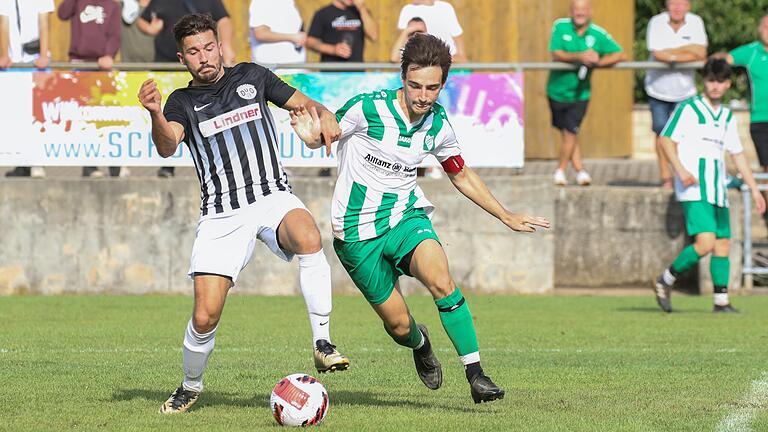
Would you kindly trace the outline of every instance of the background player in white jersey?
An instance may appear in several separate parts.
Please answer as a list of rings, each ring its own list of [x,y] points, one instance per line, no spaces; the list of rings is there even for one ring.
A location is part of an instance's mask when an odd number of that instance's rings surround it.
[[[710,269],[714,286],[714,312],[738,312],[730,304],[727,292],[729,276],[730,223],[726,182],[725,150],[729,152],[737,169],[750,189],[758,211],[764,214],[766,205],[762,195],[758,190],[742,148],[738,134],[736,120],[730,109],[723,105],[723,97],[731,85],[731,66],[723,59],[710,58],[703,68],[704,94],[687,100],[679,105],[661,133],[662,145],[676,173],[675,186],[676,197],[683,207],[688,234],[696,239],[694,243],[684,248],[669,268],[662,273],[653,284],[657,302],[664,312],[671,312],[671,288],[680,274],[696,265],[701,257],[712,253]]]
[[[315,365],[319,372],[347,369],[349,361],[330,344],[329,325],[331,306],[331,288],[330,269],[323,252],[319,232],[312,216],[299,199],[293,195],[278,157],[274,123],[266,103],[271,102],[285,108],[310,106],[321,112],[319,120],[324,137],[331,142],[341,133],[335,116],[319,104],[286,84],[267,69],[251,63],[242,63],[232,68],[224,68],[221,45],[216,35],[216,24],[208,14],[185,15],[173,28],[179,51],[178,57],[193,77],[188,87],[172,92],[161,112],[161,95],[153,80],[146,81],[140,89],[139,100],[150,113],[153,139],[161,156],[172,156],[183,139],[189,145],[201,184],[202,204],[189,274],[194,280],[194,311],[186,329],[183,346],[183,366],[185,377],[181,385],[160,408],[163,413],[185,412],[197,399],[203,388],[202,375],[214,345],[214,337],[228,292],[249,260],[257,239],[265,243],[275,255],[289,262],[298,254],[300,287],[308,309],[313,336]]]
[[[447,259],[428,216],[434,209],[416,183],[416,167],[431,154],[439,160],[456,189],[514,231],[532,232],[537,227],[549,227],[549,222],[543,218],[511,213],[496,200],[483,182],[462,160],[458,143],[443,108],[436,101],[446,81],[451,62],[449,47],[434,35],[416,34],[404,46],[401,65],[403,88],[358,95],[337,112],[342,132],[338,147],[339,173],[332,202],[332,222],[335,236],[334,247],[347,272],[383,321],[386,330],[397,343],[412,349],[417,372],[423,383],[430,389],[438,389],[442,383],[442,369],[432,350],[426,327],[415,322],[402,295],[396,287],[399,275],[413,276],[423,283],[433,296],[444,328],[462,361],[475,403],[503,398],[504,392],[482,372],[475,328],[467,303],[449,272]],[[292,112],[292,123],[300,137],[312,147],[320,147],[320,124],[314,109]]]

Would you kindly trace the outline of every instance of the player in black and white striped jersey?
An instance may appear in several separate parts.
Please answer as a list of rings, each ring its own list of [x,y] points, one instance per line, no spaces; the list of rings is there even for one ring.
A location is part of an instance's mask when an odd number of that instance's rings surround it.
[[[300,287],[308,309],[313,336],[315,367],[321,372],[347,369],[349,362],[331,343],[328,329],[331,309],[331,288],[330,269],[323,252],[318,229],[312,216],[301,201],[293,194],[279,159],[275,127],[267,102],[286,109],[313,108],[319,113],[326,145],[337,139],[340,129],[333,113],[282,81],[269,70],[251,63],[241,63],[232,68],[222,67],[222,55],[214,21],[209,15],[191,14],[181,19],[174,28],[180,59],[192,76],[189,86],[173,91],[161,112],[161,94],[153,80],[147,80],[140,89],[139,99],[151,115],[153,139],[161,156],[173,156],[182,140],[186,142],[191,152],[201,186],[201,215],[193,248],[189,274],[194,280],[195,301],[193,314],[187,326],[183,346],[185,379],[161,407],[163,413],[185,412],[196,400],[203,388],[202,375],[214,344],[214,337],[227,293],[251,257],[256,238],[265,243],[275,255],[289,262],[298,254]]]

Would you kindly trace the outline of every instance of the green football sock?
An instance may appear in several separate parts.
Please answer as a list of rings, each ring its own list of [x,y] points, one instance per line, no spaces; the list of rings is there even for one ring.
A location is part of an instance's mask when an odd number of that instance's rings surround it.
[[[405,337],[399,337],[390,332],[389,328],[385,325],[385,329],[390,336],[397,344],[413,349],[417,348],[421,344],[423,336],[418,328],[414,319],[412,316],[409,316],[410,320],[410,330],[409,334]]]
[[[683,249],[674,261],[671,268],[675,273],[680,274],[686,271],[695,266],[701,257],[697,253],[694,248],[692,244]]]
[[[712,256],[710,263],[710,270],[714,287],[716,293],[721,292],[726,292],[729,280],[730,266],[730,262],[729,257],[717,256]]]
[[[472,353],[478,352],[478,342],[471,314],[468,306],[458,287],[447,297],[434,301],[438,308],[441,321],[444,328],[447,334],[451,340],[459,356],[465,356]]]

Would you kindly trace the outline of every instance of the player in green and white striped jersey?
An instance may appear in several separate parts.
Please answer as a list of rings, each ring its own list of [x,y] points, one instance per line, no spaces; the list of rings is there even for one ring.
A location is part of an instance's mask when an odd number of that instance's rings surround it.
[[[384,322],[385,329],[397,343],[412,349],[418,376],[429,389],[438,389],[442,383],[442,369],[432,350],[426,327],[415,322],[397,286],[399,275],[413,276],[423,283],[433,296],[444,328],[462,361],[474,403],[501,399],[505,393],[483,373],[474,325],[467,303],[449,273],[447,259],[428,216],[434,209],[416,183],[416,168],[429,154],[436,157],[457,189],[471,200],[515,231],[532,232],[537,227],[549,227],[549,221],[543,218],[511,213],[496,200],[483,182],[463,161],[457,140],[444,110],[436,101],[446,81],[451,62],[451,55],[446,44],[434,36],[417,33],[405,44],[402,57],[403,89],[379,91],[354,97],[336,113],[342,132],[338,147],[339,173],[332,204],[334,247],[341,262],[355,283]],[[312,148],[320,147],[320,128],[317,113],[300,110],[292,114],[292,123],[299,136]]]
[[[728,300],[730,225],[726,180],[725,151],[730,153],[736,167],[750,188],[758,211],[764,214],[766,205],[762,195],[758,190],[742,148],[732,111],[723,105],[722,98],[731,85],[731,68],[724,59],[711,59],[703,66],[704,94],[681,102],[661,133],[662,145],[676,173],[675,192],[684,210],[688,234],[695,238],[695,243],[685,248],[671,265],[653,284],[658,305],[666,312],[672,312],[670,297],[672,285],[680,274],[696,265],[701,257],[712,253],[710,269],[714,286],[714,312],[736,312]]]

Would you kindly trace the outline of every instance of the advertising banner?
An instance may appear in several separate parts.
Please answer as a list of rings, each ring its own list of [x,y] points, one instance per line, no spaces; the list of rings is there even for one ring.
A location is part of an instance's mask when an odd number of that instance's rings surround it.
[[[164,99],[176,88],[187,86],[190,78],[187,72],[7,72],[0,74],[0,93],[6,97],[7,111],[2,121],[5,138],[0,145],[0,166],[193,166],[187,146],[182,144],[174,156],[164,159],[158,155],[151,138],[151,125],[148,113],[138,102],[137,95],[141,84],[149,78],[155,79]],[[522,167],[524,151],[523,114],[523,74],[511,73],[480,73],[458,72],[451,74],[439,100],[448,112],[449,119],[461,144],[464,158],[470,166],[487,167]],[[357,94],[402,87],[402,82],[398,73],[312,73],[282,75],[286,82],[334,111],[339,108],[349,99]],[[307,149],[291,129],[287,111],[270,105],[275,119],[281,156],[286,167],[311,167],[336,166],[335,155],[326,156],[324,151]]]

